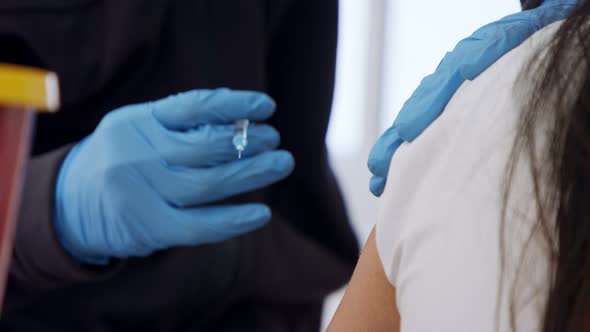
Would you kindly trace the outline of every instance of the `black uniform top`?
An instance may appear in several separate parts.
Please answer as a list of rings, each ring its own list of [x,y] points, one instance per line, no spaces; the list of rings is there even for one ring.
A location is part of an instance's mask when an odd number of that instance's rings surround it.
[[[317,330],[323,296],[347,282],[356,261],[357,244],[349,225],[340,194],[328,165],[324,140],[332,100],[337,24],[337,0],[1,0],[0,5],[0,60],[41,66],[56,71],[61,79],[64,107],[58,115],[39,115],[34,143],[34,156],[28,168],[26,185],[19,221],[5,311],[0,322],[0,330],[38,331],[194,331],[199,330],[310,331]],[[270,122],[282,133],[282,147],[291,151],[296,158],[296,169],[290,178],[274,186],[234,199],[265,202],[273,208],[273,220],[261,230],[219,244],[171,249],[143,259],[128,259],[106,269],[94,270],[74,264],[59,245],[52,228],[54,181],[61,162],[71,145],[90,133],[108,111],[123,105],[157,99],[184,90],[217,87],[266,91],[278,102],[277,112]]]

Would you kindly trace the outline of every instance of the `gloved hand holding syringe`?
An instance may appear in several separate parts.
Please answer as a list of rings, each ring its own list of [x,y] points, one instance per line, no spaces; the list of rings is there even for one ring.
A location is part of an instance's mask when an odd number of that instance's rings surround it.
[[[235,204],[224,204],[222,200],[271,185],[288,176],[294,168],[294,157],[287,151],[278,149],[280,138],[278,131],[264,122],[274,113],[275,103],[269,96],[259,92],[217,89],[213,90],[193,90],[155,101],[125,106],[110,112],[104,117],[93,133],[72,148],[61,165],[56,186],[54,227],[59,240],[68,254],[81,264],[101,265],[108,264],[112,258],[141,257],[170,247],[216,243],[261,227],[271,219],[271,208],[264,203],[251,201]],[[234,156],[237,148],[239,161]],[[249,127],[250,122],[258,124]]]

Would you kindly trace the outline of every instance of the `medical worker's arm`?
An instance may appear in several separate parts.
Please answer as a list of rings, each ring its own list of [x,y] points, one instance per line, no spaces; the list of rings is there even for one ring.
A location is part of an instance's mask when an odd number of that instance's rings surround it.
[[[248,242],[254,249],[255,254],[249,255],[247,250],[242,249],[242,264],[251,261],[255,267],[249,278],[236,282],[237,287],[245,287],[252,296],[260,301],[257,305],[273,304],[273,309],[285,314],[275,321],[287,327],[306,326],[308,330],[316,330],[324,297],[342,286],[350,277],[358,256],[357,242],[350,226],[342,200],[327,160],[325,138],[331,107],[334,82],[335,55],[337,35],[337,0],[296,0],[286,8],[280,2],[269,0],[269,9],[273,14],[268,21],[269,40],[267,73],[269,94],[277,101],[277,111],[269,121],[281,134],[281,147],[293,153],[297,166],[291,175],[277,186],[273,186],[263,192],[273,209],[272,219],[268,226],[239,238],[253,240]],[[296,310],[291,303],[299,303]]]
[[[272,203],[280,215],[287,217],[291,223],[317,243],[331,251],[352,270],[358,254],[357,240],[348,221],[342,197],[328,161],[325,141],[333,97],[337,40],[338,0],[299,0],[293,2],[285,13],[269,22],[271,32],[268,60],[269,74],[269,93],[278,103],[278,110],[269,123],[283,124],[279,129],[281,136],[281,147],[293,153],[297,166],[292,175],[278,186],[273,188]],[[268,1],[278,7],[280,2]]]
[[[464,81],[472,80],[505,54],[519,45],[535,32],[552,23],[565,18],[575,5],[576,0],[545,0],[540,7],[514,14],[480,28],[471,36],[461,41],[454,50],[446,55],[432,75],[426,77],[406,102],[392,126],[385,131],[373,147],[368,160],[368,166],[373,175],[370,182],[370,189],[373,194],[380,196],[384,189],[392,155],[403,141],[412,141],[419,135],[440,115],[451,98]]]
[[[397,308],[395,290],[387,279],[376,248],[375,231],[374,229],[367,241],[345,294],[329,327],[327,332],[352,331],[388,331],[395,332],[400,330],[400,318]]]
[[[272,220],[266,227],[239,237],[239,266],[236,270],[250,272],[239,274],[232,284],[232,293],[248,294],[248,301],[240,301],[234,314],[259,321],[261,326],[274,331],[319,331],[323,303],[326,296],[342,286],[349,280],[358,256],[357,244],[327,160],[325,137],[331,106],[333,92],[338,9],[336,0],[299,0],[287,2],[267,0],[268,9],[271,14],[267,20],[268,31],[267,76],[268,92],[278,102],[277,111],[269,121],[281,134],[281,146],[294,154],[297,165],[292,175],[277,185],[255,194],[264,195],[273,209]],[[248,329],[248,326],[236,326],[232,320],[222,319],[203,329],[219,331]]]
[[[267,72],[269,93],[277,102],[277,111],[268,123],[276,125],[281,134],[281,147],[293,153],[297,166],[288,178],[259,193],[265,195],[273,209],[272,219],[268,226],[239,238],[248,240],[240,251],[242,266],[251,261],[254,268],[248,278],[235,281],[236,288],[244,289],[256,301],[248,310],[270,306],[279,315],[272,317],[265,308],[265,318],[287,329],[318,330],[323,300],[328,294],[341,287],[349,280],[358,256],[357,241],[350,226],[342,200],[327,160],[325,136],[331,109],[334,76],[338,6],[336,0],[299,0],[291,2],[287,8],[280,1],[268,0],[269,10],[274,13],[268,21],[269,40]],[[252,254],[247,250],[253,248]]]
[[[236,239],[240,242],[238,271],[248,271],[233,279],[233,293],[248,294],[248,300],[239,302],[234,314],[260,321],[260,325],[272,331],[319,331],[323,300],[327,295],[340,288],[349,280],[358,256],[356,241],[327,160],[325,137],[332,101],[337,33],[337,0],[299,0],[286,2],[273,0],[266,0],[269,16],[266,22],[268,35],[266,76],[269,94],[277,101],[277,111],[269,121],[281,134],[281,146],[294,154],[297,165],[292,175],[277,185],[255,194],[264,195],[273,208],[272,221],[265,227]],[[207,331],[246,330],[249,326],[237,326],[231,320],[223,319],[203,329]]]

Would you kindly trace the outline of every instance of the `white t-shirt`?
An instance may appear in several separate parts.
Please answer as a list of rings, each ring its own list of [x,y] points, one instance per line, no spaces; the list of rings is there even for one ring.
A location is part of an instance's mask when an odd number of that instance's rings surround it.
[[[548,263],[541,241],[534,237],[525,257],[526,264],[519,264],[520,255],[534,222],[532,184],[526,165],[519,165],[514,177],[506,224],[506,269],[500,269],[500,232],[504,187],[507,164],[524,102],[518,84],[521,71],[539,47],[545,46],[558,27],[558,22],[542,30],[499,60],[475,80],[464,83],[454,96],[441,116],[413,142],[401,145],[392,160],[386,190],[380,201],[382,205],[376,229],[376,237],[378,252],[388,279],[396,289],[396,299],[401,318],[401,332],[441,331],[466,332],[497,331],[498,324],[501,331],[509,331],[511,298],[515,299],[518,331],[538,331],[542,319],[548,284]],[[518,266],[523,266],[514,295],[511,290]],[[500,277],[503,270],[504,280],[501,288]]]

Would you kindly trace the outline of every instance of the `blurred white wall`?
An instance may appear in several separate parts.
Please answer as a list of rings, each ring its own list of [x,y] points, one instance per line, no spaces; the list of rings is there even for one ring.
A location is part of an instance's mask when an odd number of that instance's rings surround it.
[[[518,0],[433,0],[427,1],[405,0],[340,0],[340,14],[339,43],[335,97],[327,140],[331,163],[344,194],[350,216],[360,241],[364,242],[375,222],[378,200],[370,195],[368,189],[369,173],[366,166],[367,156],[371,146],[379,135],[394,119],[402,105],[423,78],[434,70],[446,52],[451,50],[460,39],[468,36],[480,26],[520,9]],[[326,303],[324,324],[329,320],[335,309],[340,297],[341,293],[331,297]]]
[[[375,218],[374,209],[377,200],[368,193],[369,173],[366,166],[366,156],[379,131],[381,112],[383,67],[382,62],[384,55],[385,12],[383,10],[387,0],[360,1],[356,0],[342,0],[340,4],[340,22],[335,96],[327,141],[332,166],[337,174],[340,186],[343,190],[348,209],[359,237],[363,239],[368,235]]]

